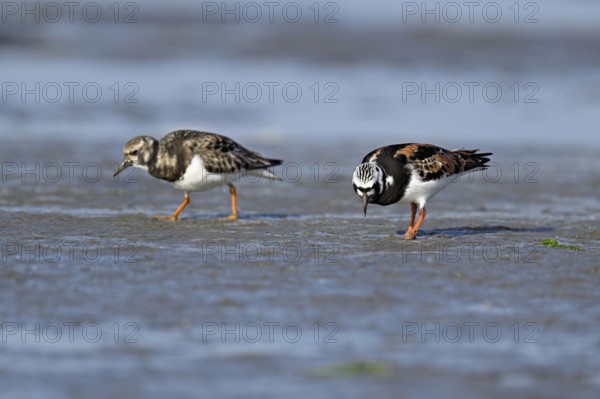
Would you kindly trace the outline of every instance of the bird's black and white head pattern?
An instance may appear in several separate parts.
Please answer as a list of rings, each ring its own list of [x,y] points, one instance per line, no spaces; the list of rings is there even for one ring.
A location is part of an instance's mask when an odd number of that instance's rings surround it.
[[[367,196],[367,198],[372,198],[381,195],[385,189],[385,175],[381,166],[373,162],[368,162],[360,165],[355,169],[352,181],[355,192],[361,197]]]
[[[148,171],[148,165],[156,158],[158,149],[158,141],[150,136],[137,136],[128,141],[123,148],[124,159],[115,173],[115,176],[125,169],[131,166],[137,167]]]

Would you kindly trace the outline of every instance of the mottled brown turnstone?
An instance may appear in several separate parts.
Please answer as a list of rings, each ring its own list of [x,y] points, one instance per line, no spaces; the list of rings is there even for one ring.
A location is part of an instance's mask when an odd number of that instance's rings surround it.
[[[149,136],[137,136],[128,141],[123,149],[124,159],[115,172],[114,177],[132,165],[145,170],[152,176],[169,182],[177,189],[185,191],[183,202],[170,217],[154,217],[163,220],[179,220],[179,215],[190,202],[190,192],[204,191],[223,185],[229,186],[233,213],[226,219],[236,220],[238,215],[236,189],[233,182],[240,178],[240,173],[248,176],[265,177],[271,179],[281,179],[266,168],[281,164],[282,160],[268,159],[257,153],[249,150],[227,137],[212,133],[189,130],[178,130],[168,134],[159,141]]]

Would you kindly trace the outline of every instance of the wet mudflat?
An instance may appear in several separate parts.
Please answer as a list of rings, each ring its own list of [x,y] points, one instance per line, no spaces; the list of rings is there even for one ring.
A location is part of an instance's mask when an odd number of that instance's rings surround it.
[[[230,9],[249,10],[242,2],[147,1],[134,3],[99,2],[104,17],[97,23],[79,14],[71,21],[65,3],[58,22],[51,7],[19,2],[17,14],[7,9],[0,27],[2,98],[0,115],[0,397],[19,398],[245,397],[596,398],[600,383],[599,224],[598,120],[600,76],[598,6],[588,1],[500,2],[502,21],[489,23],[477,5],[474,24],[468,20],[471,8],[460,2],[460,22],[426,12],[423,2],[358,1],[328,2],[300,1],[304,18],[290,24],[277,4],[274,24],[266,20],[270,9],[258,1],[264,16],[258,23],[231,15]],[[222,220],[231,211],[227,189],[195,194],[179,223],[157,222],[151,216],[171,214],[184,195],[141,173],[128,172],[111,178],[125,141],[138,134],[159,136],[183,127],[225,133],[251,149],[286,162],[275,170],[285,181],[243,181],[238,184],[241,219],[233,224]],[[350,183],[352,170],[367,152],[383,144],[423,141],[449,148],[477,148],[494,153],[491,170],[462,177],[432,200],[418,241],[401,241],[409,217],[409,206],[371,207],[365,219]],[[213,4],[229,14],[203,14]],[[428,14],[403,14],[412,5]],[[333,23],[315,23],[315,11]],[[456,2],[436,7],[445,13]],[[32,9],[43,10],[38,23]]]
[[[110,175],[111,163],[118,160],[120,143],[97,147],[93,151],[50,144],[30,153],[31,159],[14,159],[4,152],[0,220],[2,243],[0,278],[1,365],[4,392],[9,396],[44,397],[114,397],[217,394],[222,397],[300,396],[329,397],[332,392],[344,397],[453,394],[465,397],[594,397],[600,383],[600,337],[598,200],[594,193],[600,178],[593,167],[594,151],[581,149],[559,155],[551,149],[514,151],[494,147],[497,174],[466,176],[433,198],[419,239],[408,243],[400,239],[408,220],[409,206],[370,207],[368,218],[362,218],[360,202],[351,189],[350,174],[364,152],[357,143],[344,143],[335,152],[324,149],[256,145],[264,154],[280,154],[289,162],[276,172],[284,176],[284,182],[242,182],[238,185],[241,217],[236,223],[222,220],[230,208],[226,189],[195,194],[180,223],[153,221],[151,215],[172,213],[183,194],[140,173],[116,182]],[[74,161],[72,181],[42,171],[51,161],[59,165]],[[562,244],[579,246],[580,251],[542,246],[539,241],[554,237]],[[574,153],[578,159],[576,176],[562,167]],[[40,183],[32,175],[24,176],[22,162],[32,171],[40,161]],[[101,167],[101,179],[84,167],[92,161]]]

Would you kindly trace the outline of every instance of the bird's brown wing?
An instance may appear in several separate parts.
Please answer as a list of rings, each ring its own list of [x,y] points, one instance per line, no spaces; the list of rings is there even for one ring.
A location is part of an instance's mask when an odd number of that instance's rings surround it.
[[[202,159],[203,164],[206,170],[211,173],[233,173],[243,170],[249,170],[266,168],[281,164],[282,160],[267,159],[260,154],[247,149],[228,137],[213,133],[188,130],[186,131],[177,131],[165,136],[164,140],[171,136],[173,141],[179,141],[179,145],[185,148],[184,152],[192,156],[199,155]]]
[[[400,159],[406,159],[406,163],[425,181],[436,180],[454,175],[461,174],[469,170],[477,168],[485,168],[489,158],[485,158],[492,153],[476,153],[480,150],[449,150],[430,144],[419,144],[414,143],[404,145],[400,148],[396,149],[394,157]]]

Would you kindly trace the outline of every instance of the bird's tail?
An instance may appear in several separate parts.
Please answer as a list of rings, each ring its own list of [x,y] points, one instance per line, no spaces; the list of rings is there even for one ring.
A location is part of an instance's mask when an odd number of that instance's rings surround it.
[[[249,176],[258,176],[267,178],[275,180],[284,180],[278,176],[270,170],[266,168],[268,168],[280,165],[284,162],[282,160],[265,158],[255,153],[257,156],[252,164],[248,168],[246,172]]]
[[[276,180],[283,181],[283,178],[282,178],[278,176],[274,173],[267,169],[264,169],[264,171],[268,173],[270,178],[272,178]],[[282,164],[284,162],[281,160],[269,159],[269,161],[271,165],[269,166],[277,166]]]
[[[464,172],[475,169],[476,170],[482,170],[488,168],[487,164],[490,160],[489,156],[490,156],[494,153],[478,153],[479,149],[473,150],[464,150],[452,150],[453,153],[460,156],[464,162]]]

